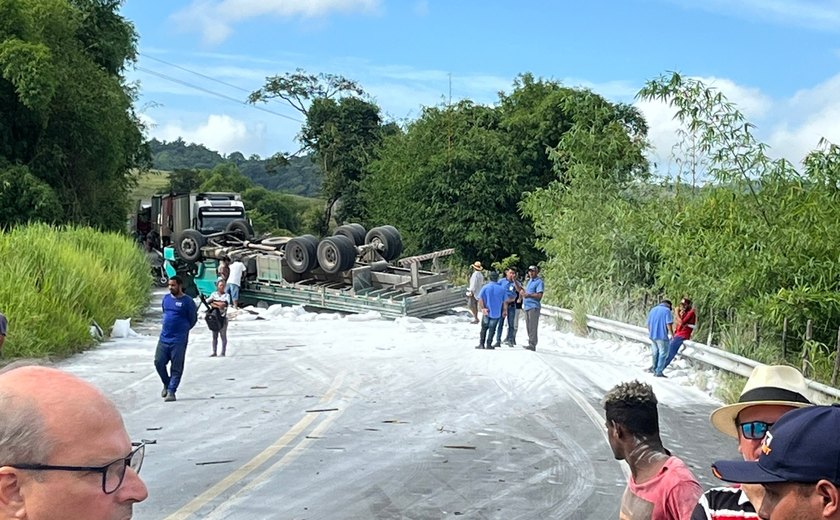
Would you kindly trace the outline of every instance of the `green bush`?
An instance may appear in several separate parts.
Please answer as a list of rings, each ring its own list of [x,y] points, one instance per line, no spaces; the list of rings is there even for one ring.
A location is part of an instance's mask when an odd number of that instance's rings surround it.
[[[120,234],[99,232],[89,228],[75,227],[58,228],[43,224],[31,224],[0,233],[0,272],[4,273],[4,283],[0,285],[0,300],[3,312],[9,320],[9,331],[4,351],[6,357],[39,357],[51,355],[68,355],[93,345],[94,341],[89,334],[89,328],[94,320],[104,328],[110,327],[116,319],[137,315],[149,302],[150,272],[145,255],[131,240]]]

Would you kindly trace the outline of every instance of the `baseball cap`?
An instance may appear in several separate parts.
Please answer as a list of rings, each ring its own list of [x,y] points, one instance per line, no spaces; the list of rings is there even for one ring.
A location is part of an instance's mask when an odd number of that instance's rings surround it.
[[[807,397],[809,392],[805,378],[796,368],[782,365],[759,365],[754,368],[739,397],[738,402],[721,407],[712,412],[710,419],[713,426],[719,431],[734,438],[738,438],[736,419],[741,411],[752,406],[761,405],[781,405],[799,408],[812,405]]]
[[[782,482],[811,483],[824,479],[840,485],[840,409],[840,405],[835,404],[831,406],[811,406],[790,411],[785,414],[771,427],[764,440],[761,447],[762,452],[757,462],[747,461],[717,461],[711,466],[716,477],[728,482],[743,483],[778,483]]]
[[[528,271],[539,271],[539,268],[535,265],[531,265],[528,267]]]

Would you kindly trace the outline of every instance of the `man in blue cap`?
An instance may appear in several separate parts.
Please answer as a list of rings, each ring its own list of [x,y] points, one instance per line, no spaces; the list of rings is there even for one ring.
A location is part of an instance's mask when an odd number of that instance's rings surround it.
[[[722,480],[729,482],[762,484],[765,491],[765,497],[758,513],[760,518],[772,520],[840,520],[840,405],[829,406],[813,406],[794,410],[785,414],[771,427],[762,444],[761,454],[756,462],[744,461],[717,461],[712,466],[714,474]]]

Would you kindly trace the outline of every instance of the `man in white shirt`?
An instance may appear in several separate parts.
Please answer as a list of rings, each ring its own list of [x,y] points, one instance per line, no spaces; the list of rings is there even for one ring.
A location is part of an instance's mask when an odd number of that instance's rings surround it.
[[[473,319],[471,323],[475,324],[479,323],[478,316],[478,295],[485,282],[484,276],[482,272],[482,266],[479,261],[475,261],[471,266],[473,271],[470,277],[467,294],[469,310],[473,316]]]
[[[227,281],[225,290],[227,294],[229,294],[235,308],[239,308],[239,296],[242,276],[246,270],[246,265],[236,258],[229,266],[230,272]]]

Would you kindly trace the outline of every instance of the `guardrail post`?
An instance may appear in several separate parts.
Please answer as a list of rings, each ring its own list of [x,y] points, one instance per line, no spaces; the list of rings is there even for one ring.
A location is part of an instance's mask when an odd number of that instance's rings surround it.
[[[808,319],[806,326],[805,342],[802,349],[802,354],[801,358],[802,364],[802,372],[803,376],[807,377],[808,357],[808,348],[810,344],[812,337],[812,320]]]
[[[836,387],[836,381],[838,373],[840,370],[840,328],[838,328],[837,347],[834,367],[831,380],[831,385]]]
[[[786,340],[788,325],[788,317],[784,318],[782,336],[781,340],[782,344],[782,356],[783,360],[786,360]]]
[[[708,328],[709,326],[709,330],[706,344],[711,347],[712,345],[713,336],[714,316],[714,312],[712,309],[710,313],[709,323]]]

